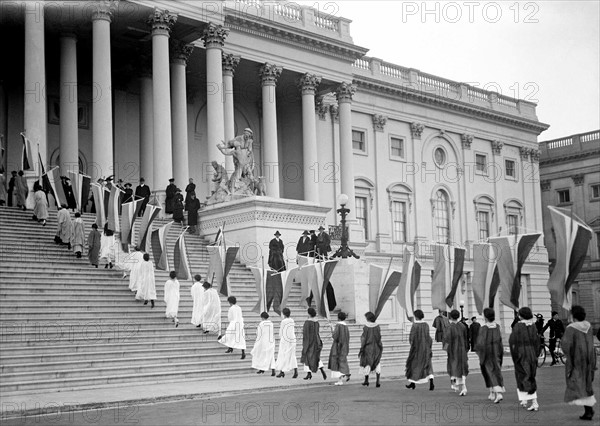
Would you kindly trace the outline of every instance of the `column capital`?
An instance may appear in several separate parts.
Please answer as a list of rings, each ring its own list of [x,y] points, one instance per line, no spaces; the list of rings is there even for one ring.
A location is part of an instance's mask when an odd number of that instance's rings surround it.
[[[472,149],[471,148],[471,145],[473,141],[474,138],[473,135],[469,134],[462,134],[461,137],[461,141],[463,149],[468,150]]]
[[[498,140],[494,140],[490,143],[492,144],[492,148],[494,153],[500,155],[503,147],[503,142],[502,142]]]
[[[320,120],[326,120],[326,115],[329,110],[329,105],[324,103],[324,96],[320,96],[316,97],[315,102],[315,109],[318,115]]]
[[[381,114],[372,114],[372,119],[375,131],[379,132],[383,132],[388,119],[388,117]]]
[[[411,131],[413,138],[418,139],[420,139],[425,127],[422,123],[417,122],[413,122],[410,126],[411,127]]]
[[[171,62],[176,64],[180,64],[186,66],[190,56],[193,51],[194,47],[192,44],[188,44],[179,40],[170,39],[170,50]]]
[[[351,103],[352,98],[356,91],[356,86],[350,83],[344,82],[337,87],[336,91],[336,95],[338,103],[345,102]]]
[[[321,81],[321,77],[314,74],[306,73],[297,80],[297,84],[303,96],[305,94],[311,95],[315,95],[317,87],[318,87]]]
[[[272,85],[276,85],[277,80],[280,76],[283,68],[269,63],[265,63],[260,67],[259,73],[261,80],[261,84],[264,86]]]
[[[222,52],[222,64],[223,74],[233,76],[238,65],[241,59],[241,56],[228,53]]]
[[[332,104],[330,105],[329,106],[329,111],[333,122],[338,122],[339,120],[339,109],[338,105]]]
[[[523,160],[527,160],[529,157],[530,152],[530,148],[524,147],[520,147],[520,153],[521,157]]]
[[[229,30],[221,25],[217,25],[211,22],[209,22],[203,32],[202,39],[204,42],[206,48],[223,48],[225,40],[229,34]]]
[[[173,14],[166,10],[162,11],[156,7],[153,13],[149,16],[147,20],[147,24],[151,26],[153,35],[158,34],[169,35],[173,25],[177,22],[178,16],[177,14]]]
[[[105,20],[111,23],[113,13],[118,5],[118,0],[102,0],[100,1],[90,2],[92,9],[92,13],[91,20]]]
[[[538,149],[532,149],[531,152],[531,158],[533,162],[539,162],[541,155],[541,151]]]

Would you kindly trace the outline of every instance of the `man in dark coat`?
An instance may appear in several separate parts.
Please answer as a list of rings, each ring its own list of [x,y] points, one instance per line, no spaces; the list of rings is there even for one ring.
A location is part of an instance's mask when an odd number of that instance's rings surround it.
[[[543,335],[548,328],[550,329],[549,338],[549,347],[550,353],[552,357],[552,361],[551,365],[557,364],[557,358],[555,352],[557,339],[561,339],[564,333],[565,329],[563,324],[561,320],[559,319],[558,312],[554,311],[553,310],[551,319],[549,320],[543,328],[541,334]]]
[[[177,193],[177,187],[174,183],[175,179],[170,177],[169,184],[166,188],[165,211],[166,214],[173,214],[174,210],[175,197]]]
[[[312,379],[312,372],[321,371],[324,380],[327,378],[320,356],[323,344],[319,332],[319,324],[316,316],[316,312],[314,308],[308,308],[307,312],[309,316],[308,320],[304,322],[303,331],[303,343],[301,361],[304,365],[304,371],[308,373],[304,380],[308,380]]]
[[[150,188],[146,185],[143,177],[138,181],[140,182],[135,191],[135,196],[143,199],[139,210],[138,217],[142,217],[144,213],[150,198],[151,192]]]
[[[70,179],[67,177],[65,177],[62,183],[67,203],[67,207],[70,209],[75,210],[77,209],[77,204],[76,200],[71,183]]]
[[[309,231],[310,235],[310,238],[311,250],[309,253],[309,257],[316,257],[316,252],[317,236],[314,229]]]
[[[521,406],[527,407],[528,401],[532,401],[531,405],[527,408],[530,411],[538,411],[536,374],[537,372],[537,357],[540,342],[535,325],[533,321],[533,315],[529,307],[524,307],[518,310],[518,314],[520,321],[514,325],[509,340],[511,354],[514,364],[514,369],[518,391],[517,391]]]
[[[318,228],[320,232],[317,236],[316,245],[316,249],[317,255],[321,256],[322,258],[326,259],[328,258],[328,254],[331,250],[330,242],[331,242],[330,236],[325,232],[325,227],[321,226]]]
[[[342,385],[344,377],[347,382],[350,378],[350,372],[348,364],[347,357],[349,350],[349,329],[345,322],[344,322],[347,316],[344,312],[338,312],[338,319],[339,321],[336,325],[333,334],[333,341],[329,357],[328,367],[332,372],[332,378],[338,378],[338,382],[334,383],[337,385]]]
[[[189,178],[189,182],[185,189],[186,193],[184,203],[187,211],[187,205],[190,199],[191,192],[195,194],[196,185],[193,182],[193,178]]]
[[[445,313],[441,310],[439,310],[439,314],[434,320],[432,327],[436,329],[435,338],[435,342],[443,342],[443,337],[445,329],[448,327],[449,323],[448,318],[442,314]]]
[[[309,234],[308,230],[305,230],[299,240],[296,247],[297,255],[300,256],[309,256],[312,254],[314,256],[312,243]]]
[[[15,181],[17,177],[17,172],[15,171],[11,171],[11,178],[9,179],[8,188],[8,195],[7,206],[11,207],[12,205],[13,207],[13,195],[15,188],[16,183]]]
[[[188,194],[190,198],[189,199],[186,204],[186,209],[188,212],[188,224],[190,227],[189,231],[192,235],[197,233],[198,217],[198,212],[201,206],[200,201],[196,198],[196,194],[193,191]]]
[[[381,339],[381,333],[380,326],[375,322],[376,318],[375,314],[368,311],[365,315],[367,322],[363,329],[363,333],[361,337],[361,345],[358,356],[360,360],[359,374],[364,375],[364,379],[363,386],[369,386],[369,374],[374,371],[376,374],[376,387],[380,387],[380,380],[381,368],[380,364],[383,347]]]
[[[449,325],[445,330],[443,338],[443,347],[447,352],[448,356],[447,365],[447,371],[451,380],[451,386],[455,391],[459,391],[459,395],[463,396],[467,394],[466,382],[466,378],[468,374],[468,331],[466,327],[459,322],[460,314],[457,310],[451,310],[450,315]]]
[[[410,349],[408,357],[406,361],[406,377],[409,383],[406,387],[410,389],[415,389],[417,384],[421,384],[429,382],[430,386],[429,390],[434,391],[432,360],[432,341],[429,330],[429,325],[423,320],[424,314],[421,309],[414,311],[415,321],[411,328],[409,339]]]
[[[596,367],[596,356],[594,348],[594,340],[593,331],[590,323],[585,321],[586,313],[583,307],[575,305],[571,310],[574,322],[568,326],[561,340],[562,346],[566,359],[565,365],[566,387],[564,401],[572,405],[583,405],[586,412],[579,418],[583,420],[592,420],[594,413],[593,406],[595,402],[593,387],[594,374]]]
[[[489,308],[485,308],[483,312],[485,318],[485,322],[478,331],[478,336],[473,347],[479,358],[481,371],[486,385],[490,393],[488,399],[498,404],[503,398],[504,389],[502,372],[501,372],[504,353],[500,328],[495,322],[495,313],[493,309]]]
[[[173,220],[178,223],[182,223],[184,220],[184,199],[181,189],[176,188],[172,206]]]
[[[472,322],[469,328],[470,347],[472,352],[475,352],[475,347],[480,329],[481,325],[477,321],[477,319],[474,315],[471,319]]]
[[[122,199],[122,203],[125,203],[133,201],[133,193],[132,184],[128,182],[124,184],[124,191],[121,195]]]
[[[275,237],[269,243],[269,253],[268,264],[274,271],[279,272],[286,270],[283,254],[284,249],[284,245],[281,239],[279,238],[281,235],[278,230],[274,235]]]

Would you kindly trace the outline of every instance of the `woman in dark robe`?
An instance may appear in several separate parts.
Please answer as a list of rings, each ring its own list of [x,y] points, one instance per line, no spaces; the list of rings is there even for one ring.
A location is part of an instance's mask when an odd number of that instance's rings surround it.
[[[304,322],[303,331],[303,344],[301,361],[304,365],[304,371],[308,373],[304,380],[308,380],[312,379],[312,372],[321,371],[324,380],[327,378],[320,356],[323,344],[319,332],[319,324],[316,316],[316,312],[314,308],[308,308],[307,312],[309,316],[308,320]]]
[[[166,214],[170,214],[174,213],[174,209],[175,197],[177,189],[176,185],[174,183],[174,179],[172,178],[170,179],[169,180],[169,184],[166,188],[165,208],[165,212]]]
[[[410,351],[406,363],[406,377],[409,383],[406,387],[410,389],[415,389],[416,384],[423,384],[429,382],[430,386],[429,390],[433,392],[434,388],[432,361],[432,339],[430,335],[429,326],[423,319],[425,315],[421,309],[414,311],[415,320],[410,332],[409,340],[410,346]]]
[[[186,204],[186,209],[188,212],[188,225],[190,226],[189,233],[193,234],[197,234],[198,216],[198,212],[200,208],[200,201],[196,197],[195,191],[188,194],[189,198]]]
[[[192,193],[193,194],[195,195],[195,192],[196,186],[193,182],[193,178],[189,178],[189,183],[186,187],[185,190],[186,194],[184,203],[187,211],[188,207],[188,204],[191,198]]]
[[[514,364],[514,369],[516,378],[518,398],[522,407],[526,407],[530,411],[538,411],[536,374],[537,370],[537,355],[539,348],[540,341],[534,321],[532,312],[529,307],[524,307],[518,310],[519,322],[514,325],[509,340],[511,354]],[[528,401],[532,404],[528,407]]]
[[[381,333],[379,325],[375,323],[377,317],[372,312],[368,312],[364,315],[368,322],[363,328],[363,333],[361,337],[361,347],[358,355],[360,360],[359,374],[365,377],[364,381],[361,385],[365,386],[369,386],[369,374],[374,371],[376,374],[376,387],[380,387],[380,381],[381,367],[380,363],[382,354],[383,346],[381,340]]]
[[[184,200],[180,189],[177,189],[176,192],[173,203],[173,220],[178,223],[182,223],[184,220],[184,206],[183,202]]]
[[[562,348],[566,358],[565,365],[566,387],[564,401],[571,405],[584,406],[584,414],[579,418],[583,420],[592,420],[594,413],[593,406],[596,402],[593,389],[594,372],[596,368],[596,356],[594,348],[594,340],[593,331],[590,323],[585,321],[586,313],[583,307],[577,305],[572,307],[571,311],[574,322],[567,326],[566,330],[561,340]]]
[[[98,268],[100,250],[101,246],[101,235],[98,230],[98,226],[94,223],[92,226],[92,230],[88,236],[88,257],[90,262],[94,267]]]
[[[281,235],[278,230],[274,235],[275,237],[269,243],[269,250],[268,265],[275,271],[280,272],[286,270],[285,262],[283,257],[284,245],[281,239],[279,238]]]
[[[501,371],[503,359],[503,348],[501,332],[497,323],[495,323],[495,313],[493,309],[489,308],[485,308],[483,312],[485,318],[485,322],[481,327],[474,347],[476,352],[479,357],[481,370],[486,386],[490,392],[488,399],[496,403],[502,401],[505,390],[503,383],[503,377]]]
[[[468,365],[468,357],[467,353],[469,349],[468,332],[466,327],[459,321],[460,313],[456,310],[450,311],[450,323],[444,332],[443,341],[443,347],[447,352],[448,356],[447,365],[447,371],[451,380],[451,388],[456,391],[459,391],[459,395],[463,396],[467,394],[466,382],[466,378],[469,372]]]
[[[347,357],[349,350],[349,329],[345,322],[344,322],[347,316],[344,312],[338,312],[338,318],[339,322],[336,325],[333,334],[333,343],[330,351],[328,367],[332,372],[332,378],[339,378],[335,385],[342,385],[345,377],[347,382],[350,378],[350,372],[348,364]]]

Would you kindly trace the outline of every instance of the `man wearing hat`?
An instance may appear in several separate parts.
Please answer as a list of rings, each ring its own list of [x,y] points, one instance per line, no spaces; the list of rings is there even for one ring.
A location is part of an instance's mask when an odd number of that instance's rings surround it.
[[[542,331],[542,335],[548,328],[550,329],[549,340],[549,347],[550,353],[552,357],[552,361],[551,365],[557,364],[557,358],[555,354],[556,345],[557,339],[561,339],[565,331],[564,325],[560,319],[559,320],[558,312],[552,310],[552,318],[547,322]]]
[[[143,177],[140,177],[139,184],[136,188],[135,192],[135,196],[142,199],[141,206],[139,210],[138,217],[142,217],[144,213],[150,198],[151,192],[150,188],[146,185]]]
[[[270,241],[269,246],[269,253],[268,264],[271,268],[277,272],[280,272],[286,270],[284,259],[283,257],[284,245],[281,239],[279,237],[282,235],[277,230],[274,235],[275,237]]]
[[[77,204],[76,200],[71,183],[70,179],[66,176],[63,181],[63,188],[65,195],[67,203],[67,207],[70,209],[76,210],[77,208]]]
[[[133,193],[132,184],[128,182],[124,184],[124,189],[122,195],[121,194],[122,199],[122,203],[132,202],[133,200]]]
[[[297,244],[296,250],[298,256],[308,256],[314,252],[314,247],[312,243],[311,244],[311,239],[307,230],[305,230],[299,240]]]
[[[325,232],[325,228],[321,225],[318,229],[320,233],[317,235],[316,248],[317,255],[321,256],[324,260],[328,258],[328,254],[331,250],[330,242],[331,242],[330,236]]]
[[[169,180],[169,184],[166,188],[165,211],[165,213],[170,214],[174,213],[174,207],[175,197],[177,189],[176,185],[174,183],[175,179],[174,178],[170,178]]]

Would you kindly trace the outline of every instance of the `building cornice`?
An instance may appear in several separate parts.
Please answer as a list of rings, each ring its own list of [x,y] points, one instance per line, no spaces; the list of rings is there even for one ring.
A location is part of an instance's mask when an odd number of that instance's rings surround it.
[[[328,38],[306,31],[300,29],[283,27],[272,21],[264,20],[256,16],[252,16],[252,19],[238,16],[226,15],[225,20],[225,25],[230,29],[293,46],[297,48],[329,55],[349,62],[353,62],[367,53],[368,49],[357,46],[353,44]]]
[[[579,152],[569,155],[561,155],[560,157],[548,158],[540,159],[540,166],[554,164],[567,163],[573,161],[573,160],[588,159],[593,156],[600,156],[600,149],[595,150],[590,150]]]
[[[424,91],[419,91],[403,86],[371,79],[361,76],[353,75],[353,82],[357,87],[359,92],[362,91],[374,93],[381,95],[386,95],[395,99],[401,98],[404,101],[412,103],[436,107],[440,109],[448,110],[497,122],[501,122],[515,127],[524,129],[535,132],[539,134],[551,126],[543,123],[488,109],[456,100],[446,98]]]

